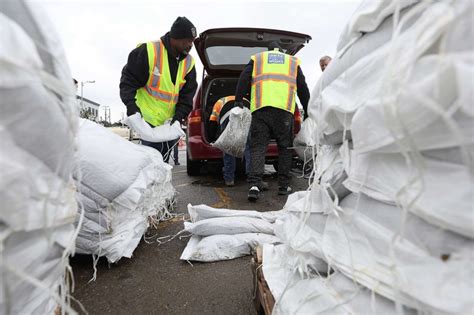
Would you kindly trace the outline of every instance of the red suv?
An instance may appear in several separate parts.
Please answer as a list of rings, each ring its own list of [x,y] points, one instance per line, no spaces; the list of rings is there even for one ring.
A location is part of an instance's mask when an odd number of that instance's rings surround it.
[[[287,54],[295,55],[312,38],[308,35],[279,30],[252,28],[222,28],[218,29],[211,29],[201,33],[194,43],[204,68],[202,81],[194,99],[193,109],[188,117],[187,124],[187,173],[192,176],[199,175],[201,167],[209,161],[222,159],[222,152],[209,144],[207,135],[209,119],[214,103],[222,97],[235,94],[236,87],[240,74],[252,55],[267,50],[268,44],[273,41],[278,41]],[[278,150],[276,144],[273,140],[268,146],[266,154],[266,163],[273,163],[277,162]],[[295,114],[295,134],[300,131],[301,115],[297,107]]]

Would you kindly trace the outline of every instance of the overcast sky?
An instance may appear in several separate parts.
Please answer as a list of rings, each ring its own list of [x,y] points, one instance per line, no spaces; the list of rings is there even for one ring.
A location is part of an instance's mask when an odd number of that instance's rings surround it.
[[[302,1],[196,1],[118,0],[32,0],[33,4],[42,6],[55,26],[63,44],[73,77],[79,81],[96,80],[94,84],[84,85],[84,96],[103,105],[111,106],[112,112],[112,121],[117,121],[126,110],[119,97],[119,83],[121,72],[130,51],[139,43],[158,39],[169,30],[177,16],[185,16],[194,23],[199,33],[211,28],[232,27],[256,27],[280,29],[304,33],[312,36],[312,41],[298,53],[310,91],[321,74],[318,63],[320,57],[324,55],[334,55],[339,35],[360,1],[354,0],[338,1],[334,0]],[[202,66],[194,48],[191,54],[195,57],[198,76],[198,84],[202,74]],[[100,108],[100,117],[105,112]]]

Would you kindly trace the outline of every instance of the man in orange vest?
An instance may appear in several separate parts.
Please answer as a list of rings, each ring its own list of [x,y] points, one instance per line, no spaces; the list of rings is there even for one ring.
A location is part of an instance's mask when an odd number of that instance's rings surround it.
[[[183,121],[192,109],[192,103],[194,95],[197,89],[196,72],[194,65],[194,59],[189,55],[194,40],[197,35],[195,26],[185,17],[178,17],[172,26],[170,31],[163,36],[159,41],[143,43],[129,53],[127,64],[123,68],[120,83],[120,96],[127,109],[127,116],[140,112],[145,121],[153,127],[161,125],[168,121]],[[164,142],[154,143],[142,140],[142,144],[155,148],[162,154],[164,161],[168,162],[173,146],[177,140],[172,140]]]
[[[212,142],[216,141],[219,135],[224,131],[228,124],[231,111],[235,107],[235,96],[234,95],[223,97],[215,102],[209,121],[208,134],[209,141]],[[234,186],[234,182],[236,166],[236,158],[229,154],[223,152],[223,161],[224,165],[223,172],[224,181],[226,186],[230,187]],[[250,165],[250,155],[249,148],[247,143],[244,154],[246,173],[249,171]],[[244,99],[244,104],[248,109],[250,105],[248,101]]]

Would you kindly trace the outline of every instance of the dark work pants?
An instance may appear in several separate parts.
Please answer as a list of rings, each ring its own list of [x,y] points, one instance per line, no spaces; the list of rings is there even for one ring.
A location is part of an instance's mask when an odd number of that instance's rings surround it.
[[[173,146],[177,141],[178,140],[174,140],[163,142],[150,142],[143,140],[141,141],[143,145],[148,146],[154,148],[160,152],[163,158],[164,162],[168,163],[171,153],[172,155],[171,149],[172,151]]]
[[[179,151],[178,145],[179,139],[174,147],[174,152],[173,156],[174,164],[176,165],[179,161],[179,153],[178,149]]]
[[[272,137],[276,139],[278,150],[278,182],[280,187],[285,187],[289,185],[292,154],[292,150],[287,148],[292,147],[293,139],[293,133],[294,117],[292,113],[272,107],[266,107],[252,112],[252,121],[250,131],[251,136],[250,151],[251,163],[250,172],[248,178],[248,182],[250,186],[258,186],[261,190],[261,183],[265,165],[265,155],[268,143]]]

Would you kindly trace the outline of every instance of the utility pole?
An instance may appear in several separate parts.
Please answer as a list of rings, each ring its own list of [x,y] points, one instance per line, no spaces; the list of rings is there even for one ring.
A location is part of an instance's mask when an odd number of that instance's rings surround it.
[[[104,106],[104,121],[110,123],[110,107],[108,106]]]
[[[83,103],[83,89],[85,84],[90,83],[95,83],[95,80],[90,80],[92,81],[87,80],[89,81],[83,81],[79,82],[81,83],[81,104],[80,102],[81,110],[85,109],[84,108]]]

